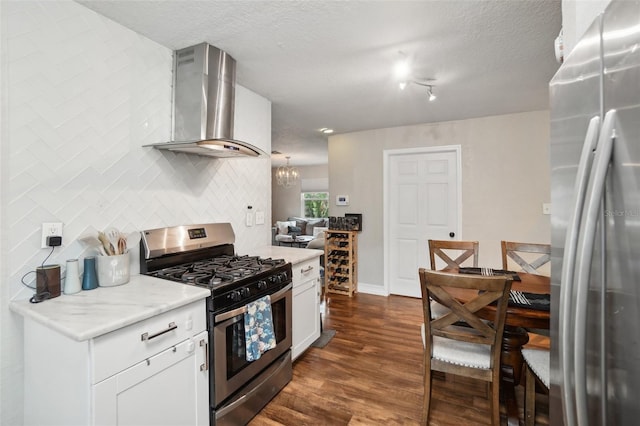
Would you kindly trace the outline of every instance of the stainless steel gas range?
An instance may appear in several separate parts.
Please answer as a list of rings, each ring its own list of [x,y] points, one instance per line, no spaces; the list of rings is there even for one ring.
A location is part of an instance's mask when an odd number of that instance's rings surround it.
[[[281,259],[265,259],[254,256],[237,256],[234,251],[235,234],[229,223],[217,223],[153,229],[142,232],[140,262],[141,273],[190,285],[202,286],[211,289],[211,296],[207,298],[207,324],[209,336],[210,385],[209,390],[211,425],[244,425],[271,400],[292,378],[291,346],[292,342],[292,275],[291,264]],[[275,348],[266,351],[256,361],[247,361],[246,355],[244,317],[249,303],[257,300],[269,294],[276,343]]]

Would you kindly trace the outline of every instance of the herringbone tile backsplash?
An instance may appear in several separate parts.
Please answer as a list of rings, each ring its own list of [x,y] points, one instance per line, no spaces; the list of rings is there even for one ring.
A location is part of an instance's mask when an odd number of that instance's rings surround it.
[[[170,140],[172,51],[104,18],[73,2],[22,2],[8,7],[9,125],[8,191],[3,198],[7,205],[9,282],[14,295],[21,291],[20,277],[42,263],[50,251],[40,248],[41,223],[46,222],[64,222],[63,246],[55,250],[47,262],[64,264],[66,259],[85,256],[84,247],[75,240],[91,227],[102,229],[111,226],[130,232],[163,226],[209,222],[231,222],[235,231],[237,252],[246,253],[253,247],[270,243],[270,159],[215,159],[158,151],[142,145]],[[268,224],[249,228],[243,223],[248,204],[265,212]],[[33,274],[24,281],[33,282]]]

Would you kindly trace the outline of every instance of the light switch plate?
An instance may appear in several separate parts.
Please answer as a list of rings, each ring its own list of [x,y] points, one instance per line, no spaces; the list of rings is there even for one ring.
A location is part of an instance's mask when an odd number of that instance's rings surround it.
[[[336,205],[339,206],[348,206],[349,204],[349,195],[337,195],[336,198]]]
[[[551,213],[551,203],[543,203],[543,214],[546,215],[550,215]]]
[[[265,222],[265,216],[263,211],[256,211],[255,214],[255,224],[258,225],[263,225]]]
[[[253,213],[251,212],[247,212],[246,215],[246,226],[248,227],[252,227],[253,225]]]

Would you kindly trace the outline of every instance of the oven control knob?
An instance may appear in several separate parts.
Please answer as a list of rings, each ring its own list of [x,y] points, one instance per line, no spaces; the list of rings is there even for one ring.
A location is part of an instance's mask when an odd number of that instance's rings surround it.
[[[262,280],[259,280],[257,284],[258,289],[261,290],[267,289],[268,285],[266,281]]]
[[[239,291],[232,291],[229,296],[232,301],[239,301],[243,298],[242,297]]]
[[[241,296],[244,297],[248,297],[250,296],[250,292],[249,288],[245,288],[247,287],[240,289]]]
[[[278,283],[282,283],[286,282],[287,278],[287,274],[285,273],[282,273],[278,274]]]

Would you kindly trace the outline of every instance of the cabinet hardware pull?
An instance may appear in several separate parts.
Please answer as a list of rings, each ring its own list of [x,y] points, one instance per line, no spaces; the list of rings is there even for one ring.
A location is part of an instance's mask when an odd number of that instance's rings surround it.
[[[207,371],[209,368],[209,358],[208,343],[204,340],[206,339],[201,339],[200,342],[200,347],[204,346],[205,354],[205,360],[204,364],[201,364],[200,369],[200,371]]]
[[[309,267],[305,269],[301,269],[301,273],[304,274],[309,272],[313,270],[313,266],[309,266]]]
[[[141,335],[141,341],[147,341],[166,333],[171,331],[175,329],[177,329],[177,324],[176,326],[175,322],[171,322],[170,324],[169,322],[167,329],[161,331],[154,334],[149,335],[149,334],[150,333],[146,332]]]

